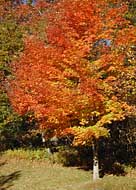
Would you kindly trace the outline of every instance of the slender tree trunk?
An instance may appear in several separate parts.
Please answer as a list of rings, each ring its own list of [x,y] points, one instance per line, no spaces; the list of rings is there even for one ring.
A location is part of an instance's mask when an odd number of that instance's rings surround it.
[[[97,181],[95,180],[99,179],[99,166],[98,151],[98,144],[97,140],[94,140],[93,143],[92,147],[93,151],[93,181]]]

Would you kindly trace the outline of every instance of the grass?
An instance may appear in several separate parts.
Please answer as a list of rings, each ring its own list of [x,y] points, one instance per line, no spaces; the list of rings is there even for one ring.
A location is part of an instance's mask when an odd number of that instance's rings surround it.
[[[58,190],[64,189],[62,190],[71,189],[73,188],[71,187],[77,185],[75,184],[83,183],[89,180],[90,176],[89,172],[86,172],[78,170],[74,168],[65,168],[61,166],[57,165],[53,165],[47,162],[47,163],[35,161],[22,160],[18,160],[12,159],[7,161],[6,161],[4,165],[1,166],[1,175],[7,177],[16,172],[17,173],[18,171],[19,177],[17,178],[13,178],[13,182],[9,181],[11,185],[10,184],[10,189],[15,190],[56,190],[60,189]],[[7,184],[4,184],[3,187],[5,187],[5,185],[9,185],[7,180]]]
[[[11,158],[21,159],[32,160],[30,161],[35,160],[49,160],[49,155],[46,150],[47,149],[17,149],[13,150],[8,150],[4,153],[3,153],[6,157]]]
[[[133,170],[133,176],[131,170],[131,175],[125,176],[106,176],[95,184],[92,181],[92,175],[90,171],[81,170],[77,168],[71,167],[66,168],[61,166],[57,164],[53,164],[47,159],[43,160],[29,159],[24,158],[18,159],[17,157],[17,153],[14,152],[14,157],[9,151],[6,155],[2,155],[0,159],[0,190],[136,190],[136,172]],[[22,155],[22,150],[21,153]]]

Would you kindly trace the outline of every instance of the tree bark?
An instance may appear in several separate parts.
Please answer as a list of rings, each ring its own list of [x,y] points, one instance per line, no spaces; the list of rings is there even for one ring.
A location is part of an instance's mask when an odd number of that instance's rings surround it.
[[[93,181],[97,181],[95,180],[99,179],[99,166],[98,151],[98,144],[97,140],[94,140],[92,145],[93,153]]]

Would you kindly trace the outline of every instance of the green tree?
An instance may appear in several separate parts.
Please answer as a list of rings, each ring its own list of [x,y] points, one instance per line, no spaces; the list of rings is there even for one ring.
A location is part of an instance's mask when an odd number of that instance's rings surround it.
[[[6,83],[7,78],[11,76],[10,65],[11,61],[12,61],[18,57],[20,52],[23,50],[23,37],[20,26],[19,26],[14,18],[13,14],[13,10],[11,5],[9,1],[1,1],[0,4],[0,8],[1,12],[0,17],[1,22],[0,23],[0,73],[0,138],[1,136],[0,141],[2,142],[5,137],[4,135],[5,131],[10,134],[11,131],[6,129],[7,125],[12,123],[12,124],[16,125],[17,121],[22,121],[16,116],[18,115],[14,114],[10,106],[6,91],[8,87]],[[1,143],[1,149],[4,149],[5,145]],[[5,7],[8,6],[8,8]]]
[[[128,13],[126,14],[126,18],[130,20],[132,24],[136,25],[136,15],[135,17],[136,13],[136,1],[134,0],[129,0],[131,1],[127,1],[128,5]]]

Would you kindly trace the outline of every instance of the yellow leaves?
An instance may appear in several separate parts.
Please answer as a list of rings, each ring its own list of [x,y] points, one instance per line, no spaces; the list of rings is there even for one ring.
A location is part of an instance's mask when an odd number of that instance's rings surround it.
[[[74,146],[83,145],[91,145],[94,138],[95,139],[99,139],[101,137],[108,137],[109,133],[109,132],[106,128],[102,127],[92,126],[88,126],[90,127],[75,127],[73,128],[74,132],[74,140],[73,144]]]
[[[111,100],[105,102],[105,111],[106,111],[104,115],[102,116],[101,117],[97,122],[95,125],[97,127],[102,127],[106,125],[106,124],[110,124],[114,121],[119,121],[125,119],[126,114],[126,110],[128,110],[127,104],[122,103],[118,102],[117,103],[117,99],[114,95]]]
[[[88,124],[88,121],[86,119],[82,118],[80,122],[80,125],[84,126],[84,125]]]
[[[106,101],[105,104],[106,112],[108,113],[112,112],[110,113],[117,113],[122,112],[121,103],[116,101],[110,100]]]
[[[89,127],[91,131],[95,134],[95,138],[98,139],[101,137],[108,137],[109,136],[109,132],[106,128],[102,127],[92,126],[93,127]]]
[[[135,50],[135,46],[131,45],[133,46],[128,47],[128,49],[126,53],[126,61],[125,65],[135,65],[136,63],[136,59]]]
[[[90,113],[92,114],[92,115],[97,117],[101,115],[101,113],[97,111],[94,111]]]

